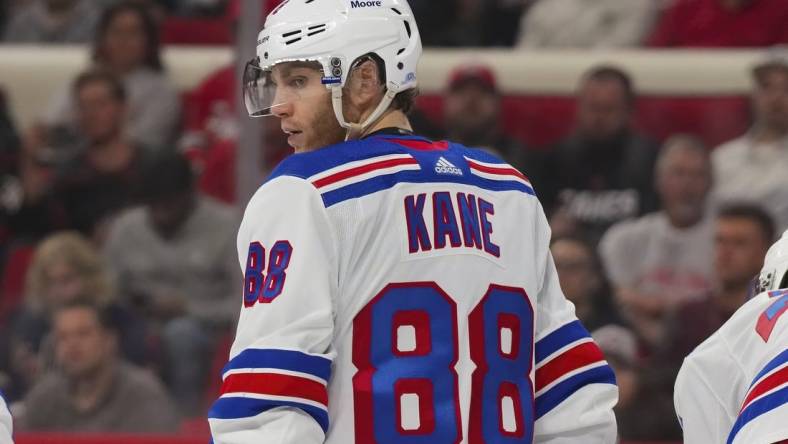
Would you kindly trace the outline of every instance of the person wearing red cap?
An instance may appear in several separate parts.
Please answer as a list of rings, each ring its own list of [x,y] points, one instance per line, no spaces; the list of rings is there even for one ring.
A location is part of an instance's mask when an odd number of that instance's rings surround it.
[[[494,72],[487,65],[467,64],[458,66],[450,73],[444,104],[444,122],[447,138],[469,146],[482,148],[500,156],[516,167],[522,170],[526,161],[526,148],[518,141],[506,134],[501,125],[501,97]]]

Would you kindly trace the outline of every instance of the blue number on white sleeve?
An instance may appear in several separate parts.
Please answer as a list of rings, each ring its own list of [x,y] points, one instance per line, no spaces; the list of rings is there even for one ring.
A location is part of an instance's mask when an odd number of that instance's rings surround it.
[[[390,284],[361,310],[353,322],[353,363],[359,370],[353,378],[356,444],[455,444],[462,440],[461,423],[456,372],[454,368],[458,358],[457,304],[434,282]],[[533,438],[533,387],[530,377],[533,354],[533,310],[523,289],[491,285],[486,294],[469,316],[471,358],[478,368],[473,374],[468,444],[531,443]]]
[[[244,306],[248,308],[253,306],[257,303],[270,303],[283,292],[286,276],[286,270],[289,265],[293,249],[288,241],[281,240],[276,242],[270,251],[270,256],[268,260],[268,267],[265,273],[263,271],[266,266],[266,249],[260,242],[252,242],[249,247],[244,278]]]

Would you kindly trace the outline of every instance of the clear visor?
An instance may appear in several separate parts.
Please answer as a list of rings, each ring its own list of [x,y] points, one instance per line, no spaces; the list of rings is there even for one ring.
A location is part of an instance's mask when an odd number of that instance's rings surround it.
[[[274,114],[277,107],[286,105],[305,98],[322,94],[327,94],[328,90],[324,85],[326,83],[322,73],[321,65],[317,62],[301,61],[280,63],[268,68],[261,68],[257,57],[246,64],[243,77],[243,90],[244,102],[249,115],[253,117],[269,116]]]

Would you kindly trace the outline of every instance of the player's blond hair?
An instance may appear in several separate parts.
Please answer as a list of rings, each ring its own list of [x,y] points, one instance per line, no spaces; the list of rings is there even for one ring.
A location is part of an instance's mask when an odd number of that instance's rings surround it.
[[[64,263],[71,268],[82,279],[85,293],[83,297],[97,304],[104,305],[111,301],[114,295],[113,287],[109,274],[99,253],[92,243],[77,232],[67,231],[53,234],[40,242],[35,251],[30,266],[26,275],[25,288],[25,302],[31,309],[43,311],[47,310],[44,297],[50,284],[47,278],[47,270],[55,264]]]

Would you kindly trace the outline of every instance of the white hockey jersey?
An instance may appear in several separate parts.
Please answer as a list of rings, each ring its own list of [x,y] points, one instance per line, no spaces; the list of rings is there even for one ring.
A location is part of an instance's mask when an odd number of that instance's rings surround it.
[[[315,443],[346,444],[571,443],[614,443],[617,435],[612,408],[618,398],[613,372],[562,294],[548,248],[550,233],[540,204],[525,176],[492,155],[445,142],[432,142],[416,136],[377,135],[290,157],[283,161],[249,202],[238,236],[239,261],[245,272],[244,302],[230,360],[224,370],[222,392],[209,414],[214,444]]]
[[[693,351],[684,361],[675,384],[674,398],[676,411],[684,431],[684,442],[688,444],[770,444],[788,440],[788,313],[788,290],[779,290],[760,294],[745,304],[716,332]]]
[[[13,428],[12,418],[7,405],[3,396],[0,392],[0,444],[13,444],[12,436]]]

